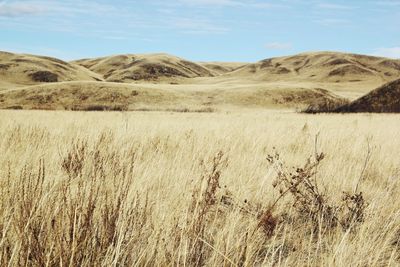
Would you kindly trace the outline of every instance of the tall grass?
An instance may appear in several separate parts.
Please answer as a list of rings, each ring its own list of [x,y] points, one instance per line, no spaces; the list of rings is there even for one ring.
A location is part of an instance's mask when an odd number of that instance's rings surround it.
[[[396,266],[400,264],[400,216],[398,152],[400,148],[398,115],[322,115],[312,116],[269,112],[220,114],[171,113],[81,113],[75,112],[1,111],[0,123],[0,266],[288,266]]]

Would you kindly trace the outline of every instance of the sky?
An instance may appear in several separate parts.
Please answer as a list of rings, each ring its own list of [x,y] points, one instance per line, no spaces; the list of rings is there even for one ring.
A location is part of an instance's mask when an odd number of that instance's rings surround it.
[[[400,0],[389,0],[377,1],[373,0],[353,1],[329,0],[325,1],[315,0],[191,0],[155,0],[139,1],[115,0],[111,1],[99,0],[25,0],[0,0],[0,50],[21,53],[26,53],[53,56],[66,60],[130,53],[153,53],[164,52],[195,61],[222,61],[253,62],[267,58],[310,51],[337,51],[400,58]]]

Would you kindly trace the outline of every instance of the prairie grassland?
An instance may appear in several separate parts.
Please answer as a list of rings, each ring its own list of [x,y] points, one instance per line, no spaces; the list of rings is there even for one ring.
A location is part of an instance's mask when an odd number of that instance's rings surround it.
[[[207,113],[162,113],[157,112],[113,113],[48,112],[38,111],[0,111],[0,266],[290,266],[398,266],[400,262],[400,168],[400,115],[307,115],[281,112]]]

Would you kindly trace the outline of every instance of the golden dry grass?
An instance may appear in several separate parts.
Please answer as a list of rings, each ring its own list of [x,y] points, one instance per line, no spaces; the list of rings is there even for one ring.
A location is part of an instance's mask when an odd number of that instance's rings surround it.
[[[400,127],[398,115],[305,115],[279,111],[263,111],[201,114],[193,113],[138,112],[132,113],[90,113],[26,111],[0,111],[0,189],[0,266],[193,266],[197,265],[218,266],[394,266],[400,265],[399,158],[400,142],[398,138]],[[350,226],[334,225],[326,222],[325,210],[313,217],[301,212],[291,196],[286,194],[272,210],[270,205],[281,195],[272,183],[284,172],[302,172],[291,167],[304,166],[307,160],[314,161],[315,152],[326,154],[310,181],[317,181],[324,203],[334,206],[343,203],[342,192],[352,193],[357,183],[367,204],[361,221],[350,221]],[[337,216],[341,215],[345,210],[337,210]],[[369,149],[371,158],[366,162]]]

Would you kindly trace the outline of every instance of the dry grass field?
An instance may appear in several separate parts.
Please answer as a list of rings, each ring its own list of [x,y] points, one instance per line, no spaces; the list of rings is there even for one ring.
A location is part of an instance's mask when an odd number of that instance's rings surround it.
[[[108,112],[94,113],[55,111],[0,111],[0,266],[368,266],[400,266],[400,222],[399,115],[337,114],[306,115],[282,110],[269,111],[254,109],[250,111],[205,113],[140,112]]]

